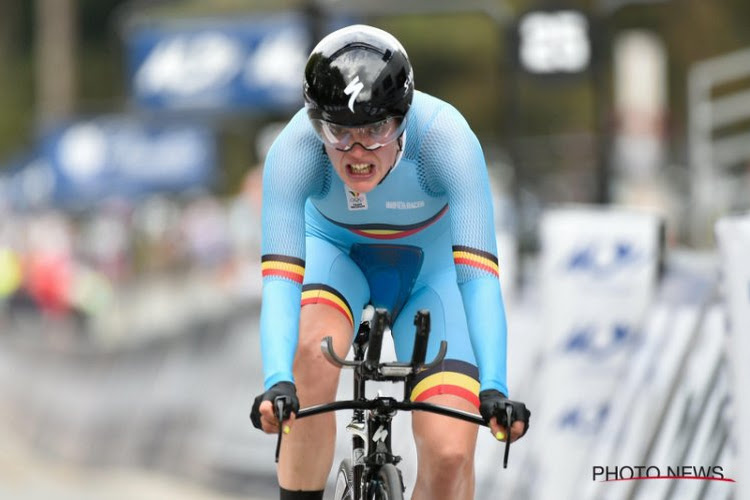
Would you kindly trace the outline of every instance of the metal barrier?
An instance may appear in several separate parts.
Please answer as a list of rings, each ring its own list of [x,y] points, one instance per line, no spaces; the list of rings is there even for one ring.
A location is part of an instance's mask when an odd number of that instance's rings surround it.
[[[691,177],[692,212],[690,216],[690,236],[693,244],[705,246],[713,241],[714,224],[719,217],[732,211],[750,209],[750,199],[747,195],[747,183],[738,182],[739,177],[748,177],[747,172],[738,171],[737,167],[750,161],[750,131],[745,127],[736,128],[750,118],[750,87],[736,88],[731,92],[721,89],[729,84],[736,84],[750,77],[750,48],[699,62],[692,67],[688,76],[688,101],[689,153]]]

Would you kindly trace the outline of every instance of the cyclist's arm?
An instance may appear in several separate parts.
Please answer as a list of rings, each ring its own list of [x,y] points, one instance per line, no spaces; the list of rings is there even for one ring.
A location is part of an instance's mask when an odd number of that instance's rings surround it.
[[[494,389],[508,395],[506,376],[506,357],[507,337],[505,312],[499,280],[492,198],[484,156],[480,144],[464,119],[456,110],[449,106],[440,112],[434,120],[420,147],[420,153],[428,169],[433,172],[436,182],[449,198],[454,260],[460,289],[467,318],[470,338],[479,369],[481,390]]]
[[[305,238],[304,205],[308,197],[322,191],[326,174],[321,172],[320,155],[324,153],[320,144],[311,132],[304,110],[295,116],[276,140],[268,153],[263,173],[262,250],[263,288],[260,321],[261,347],[265,390],[282,381],[293,382],[292,367],[297,344],[302,282],[304,274]]]

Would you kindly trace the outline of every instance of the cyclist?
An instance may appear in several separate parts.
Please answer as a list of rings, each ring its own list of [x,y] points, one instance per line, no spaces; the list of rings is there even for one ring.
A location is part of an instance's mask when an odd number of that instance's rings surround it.
[[[498,440],[517,439],[526,432],[529,416],[524,404],[506,400],[506,322],[498,274],[491,193],[481,146],[464,118],[449,104],[414,89],[412,66],[402,46],[391,34],[371,26],[354,25],[336,31],[323,38],[310,54],[304,73],[304,107],[294,116],[272,145],[265,162],[263,185],[263,287],[260,325],[265,391],[253,402],[252,421],[266,432],[278,432],[280,424],[284,433],[278,471],[281,499],[321,499],[333,460],[336,428],[332,413],[294,422],[294,410],[334,400],[340,371],[325,361],[320,350],[321,338],[331,335],[338,355],[346,356],[360,312],[367,303],[390,309],[394,319],[392,330],[398,359],[410,360],[414,331],[411,321],[418,309],[430,310],[432,327],[427,359],[435,355],[440,340],[448,340],[448,353],[442,365],[421,373],[411,389],[411,398],[482,414]],[[474,484],[473,463],[477,426],[427,412],[414,412],[412,422],[419,461],[413,499],[472,499]],[[270,401],[286,395],[293,412],[279,424]],[[509,430],[497,421],[509,404],[516,410],[516,419]]]

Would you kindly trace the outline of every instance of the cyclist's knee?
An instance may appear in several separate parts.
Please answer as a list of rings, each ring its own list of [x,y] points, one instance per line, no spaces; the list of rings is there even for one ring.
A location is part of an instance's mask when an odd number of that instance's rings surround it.
[[[315,404],[330,400],[335,396],[335,392],[338,385],[340,370],[328,362],[323,355],[321,349],[321,338],[331,335],[334,339],[334,347],[341,356],[345,356],[351,342],[350,326],[335,309],[324,305],[315,304],[303,307],[300,328],[300,333],[295,357],[293,370],[300,398],[305,400],[305,404]]]
[[[456,440],[433,439],[431,442],[423,443],[419,452],[420,460],[428,468],[431,475],[449,478],[457,473],[473,471],[473,459],[474,453],[473,444]]]
[[[325,401],[334,397],[340,374],[340,370],[325,360],[320,350],[320,341],[301,340],[298,346],[293,368],[295,380],[300,397],[309,400],[304,404],[311,404],[311,400],[316,403]]]
[[[446,417],[420,413],[413,415],[413,425],[418,452],[420,470],[440,481],[449,481],[451,475],[470,474],[473,470],[477,431],[476,425],[454,421]],[[429,402],[445,406],[455,407],[464,411],[471,411],[472,406],[468,402],[447,396],[437,396],[430,399]]]
[[[295,358],[295,362],[301,366],[310,366],[311,363],[320,363],[325,362],[321,349],[321,341],[322,333],[318,335],[310,332],[305,334],[301,334],[299,338]],[[334,366],[329,364],[330,368],[335,368]]]
[[[296,357],[299,361],[307,364],[317,362],[326,364],[322,365],[334,369],[333,365],[326,363],[321,350],[321,340],[327,336],[333,337],[334,347],[338,355],[345,356],[351,343],[352,329],[350,321],[334,308],[320,304],[312,304],[302,308],[300,323],[300,331]]]

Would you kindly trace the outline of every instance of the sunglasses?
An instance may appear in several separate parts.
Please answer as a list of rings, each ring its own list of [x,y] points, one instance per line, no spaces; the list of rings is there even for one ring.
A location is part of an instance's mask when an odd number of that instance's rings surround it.
[[[311,119],[312,124],[319,138],[326,144],[340,151],[349,151],[357,144],[369,151],[378,149],[396,140],[403,132],[405,128],[405,121],[403,117],[390,117],[383,120],[370,124],[360,126],[350,127],[337,124],[320,119]]]

